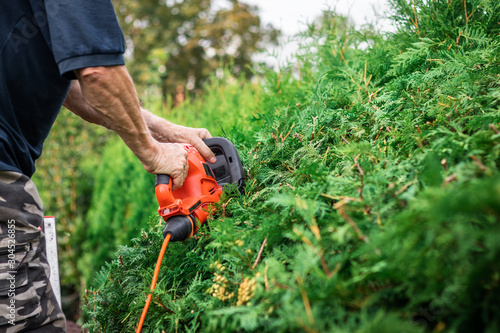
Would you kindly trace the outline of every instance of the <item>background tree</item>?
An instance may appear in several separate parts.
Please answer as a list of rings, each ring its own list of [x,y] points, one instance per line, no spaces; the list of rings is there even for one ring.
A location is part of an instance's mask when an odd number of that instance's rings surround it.
[[[276,42],[279,32],[270,25],[263,26],[258,15],[258,8],[235,0],[228,0],[226,8],[214,9],[212,0],[189,0],[183,1],[169,0],[162,2],[151,0],[138,1],[134,0],[115,1],[116,9],[127,43],[128,67],[135,81],[142,89],[152,85],[159,85],[165,98],[169,93],[173,98],[176,93],[182,93],[183,88],[189,91],[199,90],[210,74],[219,69],[220,74],[223,67],[230,66],[234,75],[245,74],[248,78],[252,72],[252,55],[259,51],[260,47]]]

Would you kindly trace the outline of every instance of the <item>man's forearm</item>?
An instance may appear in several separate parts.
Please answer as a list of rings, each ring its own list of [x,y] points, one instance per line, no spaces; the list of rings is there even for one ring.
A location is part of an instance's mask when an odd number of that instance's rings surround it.
[[[206,129],[193,128],[176,125],[141,108],[131,79],[124,66],[117,67],[107,67],[84,69],[77,72],[78,81],[73,81],[64,104],[67,108],[87,121],[100,125],[117,132],[150,172],[148,159],[155,155],[148,150],[148,145],[160,143],[189,143],[196,147],[205,159],[213,163],[215,159],[213,152],[201,141],[212,136]]]
[[[77,80],[73,80],[69,91],[65,100],[64,105],[67,109],[79,116],[83,119],[89,122],[108,128],[100,117],[98,112],[88,103],[84,97],[79,83]]]
[[[76,71],[77,76],[82,96],[77,96],[74,100],[78,105],[82,105],[81,97],[86,101],[81,108],[76,107],[76,113],[86,120],[99,124],[116,132],[140,160],[144,162],[146,167],[154,159],[156,144],[147,128],[132,81],[124,66],[115,66],[111,67],[105,67],[87,68]],[[71,98],[67,106],[71,108]],[[77,93],[75,90],[69,93]],[[90,108],[84,105],[88,104]]]
[[[73,82],[64,104],[69,109],[86,120],[103,126],[116,132],[143,164],[146,171],[156,174],[167,174],[172,177],[174,190],[182,186],[188,170],[187,153],[182,144],[174,143],[165,143],[155,140],[148,129],[143,111],[140,107],[133,83],[124,66],[111,66],[109,67],[101,67],[87,68],[75,71],[78,81]]]
[[[78,80],[73,80],[72,84],[65,101],[64,105],[67,109],[89,122],[106,127],[106,128],[111,129],[109,124],[105,123],[104,119],[100,115],[87,101],[84,97]],[[145,122],[152,136],[160,142],[170,142],[165,134],[165,126],[171,125],[172,123],[162,118],[157,116],[142,107],[141,111]]]
[[[146,124],[152,136],[157,140],[161,142],[176,142],[170,139],[170,135],[167,135],[172,131],[171,127],[173,124],[165,119],[155,115],[149,111],[143,108],[141,108],[142,113]]]

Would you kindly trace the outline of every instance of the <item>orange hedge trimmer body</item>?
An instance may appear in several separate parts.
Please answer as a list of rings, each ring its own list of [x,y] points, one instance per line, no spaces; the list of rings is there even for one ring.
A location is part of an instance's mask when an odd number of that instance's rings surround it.
[[[240,191],[243,185],[243,169],[237,151],[230,141],[224,138],[212,138],[204,141],[217,156],[217,162],[210,166],[192,145],[184,145],[188,153],[188,159],[189,167],[188,174],[182,187],[173,192],[171,178],[167,175],[157,175],[155,191],[159,206],[159,214],[167,223],[164,233],[164,237],[168,233],[169,223],[183,219],[191,219],[192,227],[189,235],[178,235],[172,234],[171,241],[188,239],[197,231],[196,219],[201,226],[213,211],[212,205],[219,201],[224,185],[236,183]]]
[[[193,146],[185,145],[188,155],[189,168],[187,177],[182,187],[174,191],[172,189],[172,183],[169,176],[161,175],[157,177],[157,184],[155,190],[156,196],[159,203],[159,214],[168,224],[171,217],[178,216],[196,218],[200,224],[204,223],[213,209],[212,204],[220,200],[220,196],[222,192],[222,186],[218,185],[212,171],[201,155]],[[194,223],[192,232],[189,237],[196,233],[196,223]]]

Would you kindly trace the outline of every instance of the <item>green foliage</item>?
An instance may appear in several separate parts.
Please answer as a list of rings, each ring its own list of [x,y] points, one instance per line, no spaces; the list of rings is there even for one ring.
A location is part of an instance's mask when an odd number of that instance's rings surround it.
[[[151,189],[151,184],[154,184],[154,176],[145,172],[142,165],[128,148],[121,141],[113,140],[107,144],[102,154],[101,161],[98,166],[92,165],[96,172],[95,177],[91,203],[85,217],[84,223],[80,224],[75,236],[78,240],[74,241],[80,255],[77,261],[79,269],[87,280],[94,276],[94,272],[99,271],[104,262],[109,259],[109,255],[118,249],[118,245],[125,244],[139,232],[141,226],[135,221],[146,221],[157,208]]]
[[[372,32],[354,32],[340,19],[326,17],[322,27],[308,30],[313,42],[303,46],[312,51],[298,57],[298,65],[280,73],[266,72],[261,89],[247,90],[245,86],[212,85],[210,98],[194,107],[209,110],[214,117],[223,100],[243,113],[255,113],[253,122],[225,129],[238,148],[248,176],[245,194],[226,193],[217,207],[218,214],[189,241],[169,245],[143,331],[222,332],[258,331],[271,332],[497,332],[500,327],[498,315],[500,308],[500,246],[496,238],[500,231],[500,148],[500,94],[499,30],[500,12],[497,1],[393,1],[398,32],[384,39]],[[104,332],[132,331],[136,326],[145,300],[161,242],[162,222],[156,217],[130,246],[121,247],[116,257],[100,272],[92,290],[87,292],[85,308],[91,318],[87,324],[91,331]],[[239,95],[250,105],[238,104]]]

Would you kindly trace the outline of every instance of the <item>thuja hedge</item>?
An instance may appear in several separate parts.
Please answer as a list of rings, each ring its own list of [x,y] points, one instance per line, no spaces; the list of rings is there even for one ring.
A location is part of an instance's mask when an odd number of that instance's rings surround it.
[[[149,216],[157,216],[158,205],[154,191],[154,176],[145,172],[143,166],[118,137],[111,137],[98,160],[94,156],[89,160],[80,161],[80,168],[94,174],[88,210],[82,212],[83,217],[76,225],[76,230],[73,235],[71,247],[78,254],[73,263],[77,265],[83,281],[82,288],[90,282],[106,261],[112,259],[119,245],[129,244],[131,239],[137,236],[141,229],[148,227]],[[227,85],[221,81],[214,81],[206,87],[203,100],[189,101],[178,107],[166,111],[158,94],[154,89],[148,94],[143,96],[143,101],[151,111],[165,117],[175,123],[208,128],[214,136],[224,135],[222,129],[241,128],[246,119],[252,117],[257,98],[254,94],[257,88],[240,78],[235,80],[232,86]]]
[[[326,15],[322,27],[311,27],[296,65],[278,74],[269,71],[255,94],[258,98],[256,117],[246,129],[227,131],[230,138],[239,149],[247,175],[245,194],[228,191],[217,206],[218,213],[189,241],[169,245],[143,332],[298,332],[496,332],[500,330],[500,222],[500,157],[500,4],[495,0],[392,1],[397,32],[383,37],[369,30],[351,31],[339,17]],[[152,218],[150,228],[139,233],[131,246],[122,247],[99,275],[92,289],[84,294],[84,306],[90,318],[86,326],[97,332],[130,332],[136,327],[148,290],[161,242],[162,221]]]

